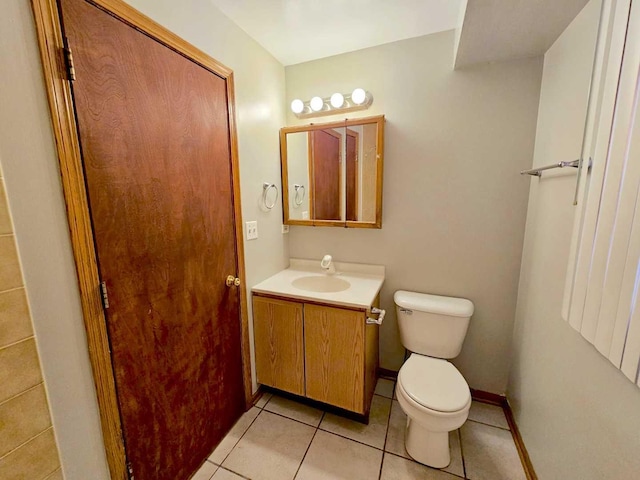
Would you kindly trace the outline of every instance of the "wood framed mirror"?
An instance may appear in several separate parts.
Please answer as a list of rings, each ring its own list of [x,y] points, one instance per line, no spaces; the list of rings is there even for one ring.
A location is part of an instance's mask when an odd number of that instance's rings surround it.
[[[355,228],[382,228],[382,186],[384,135],[384,115],[335,122],[282,128],[280,134],[282,172],[284,225],[331,226]]]

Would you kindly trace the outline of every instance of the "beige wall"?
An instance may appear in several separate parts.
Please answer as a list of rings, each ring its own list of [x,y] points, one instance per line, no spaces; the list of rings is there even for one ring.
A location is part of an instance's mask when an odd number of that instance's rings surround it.
[[[5,0],[0,18],[0,106],[0,157],[24,278],[28,291],[29,304],[56,433],[62,466],[67,479],[107,479],[107,473],[96,400],[78,294],[57,162],[30,5],[28,0]]]
[[[303,212],[310,213],[309,193],[311,188],[309,170],[309,144],[307,132],[287,133],[287,162],[289,193],[289,219],[303,220]],[[302,198],[301,205],[295,205],[294,201],[296,193],[294,187],[295,183],[304,186],[304,198]]]
[[[513,365],[510,375],[508,394],[523,438],[540,479],[636,479],[640,468],[640,390],[561,318],[562,297],[575,209],[572,205],[576,172],[550,174],[540,180],[532,179],[514,337]],[[600,2],[592,0],[545,55],[534,164],[542,165],[553,161],[578,158],[581,147],[588,86]]]
[[[10,209],[13,215],[18,248],[29,293],[29,300],[55,427],[63,469],[67,480],[103,480],[108,478],[92,375],[89,362],[65,211],[30,5],[29,0],[5,0],[0,18],[0,103],[0,159],[5,176]],[[286,237],[281,234],[281,206],[268,213],[259,208],[263,181],[280,184],[278,130],[284,123],[284,68],[270,55],[206,0],[173,1],[169,0],[134,0],[132,5],[233,69],[235,73],[243,213],[244,220],[258,220],[260,239],[245,244],[247,268],[245,281],[251,286],[284,267],[288,258]]]
[[[387,274],[381,297],[382,307],[389,312],[381,329],[381,366],[398,370],[405,355],[398,338],[392,294],[399,289],[470,298],[477,306],[462,353],[455,362],[472,387],[498,393],[505,392],[529,184],[517,173],[531,164],[542,64],[539,58],[453,71],[454,31],[449,31],[292,66],[286,68],[287,102],[296,97],[307,100],[314,95],[327,96],[337,91],[345,93],[360,85],[375,96],[371,109],[348,117],[386,114],[383,222],[382,230],[305,227],[291,227],[290,248],[292,257],[317,258],[328,252],[338,261],[384,264]],[[303,123],[289,113],[289,124]]]
[[[35,480],[62,479],[59,459],[41,371],[35,338],[28,307],[27,297],[15,244],[15,238],[6,200],[3,177],[0,169],[0,478],[5,479],[27,478]]]

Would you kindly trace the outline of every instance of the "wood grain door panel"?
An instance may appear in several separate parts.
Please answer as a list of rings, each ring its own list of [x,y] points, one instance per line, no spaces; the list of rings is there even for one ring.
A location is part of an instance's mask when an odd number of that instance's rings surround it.
[[[311,133],[312,143],[313,190],[314,220],[341,220],[340,205],[340,161],[341,135],[331,130],[316,130]]]
[[[244,411],[239,290],[226,288],[223,278],[238,271],[235,244],[229,121],[225,80],[84,0],[61,0],[64,31],[73,53],[77,79],[72,85],[100,274],[108,287],[110,306],[106,315],[127,455],[137,480],[188,479]]]
[[[253,296],[254,332],[257,382],[269,386],[298,395],[305,395],[304,385],[303,320],[303,308],[301,303]]]
[[[363,312],[310,304],[304,304],[304,331],[306,386],[306,396],[310,398],[356,412],[364,414],[365,352],[365,316]]]

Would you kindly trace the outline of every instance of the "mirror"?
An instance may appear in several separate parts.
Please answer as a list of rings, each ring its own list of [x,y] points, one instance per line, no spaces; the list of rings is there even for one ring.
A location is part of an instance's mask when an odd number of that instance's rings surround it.
[[[290,225],[336,226],[362,228],[381,228],[384,115],[330,123],[282,128],[280,132],[284,213],[284,223]]]

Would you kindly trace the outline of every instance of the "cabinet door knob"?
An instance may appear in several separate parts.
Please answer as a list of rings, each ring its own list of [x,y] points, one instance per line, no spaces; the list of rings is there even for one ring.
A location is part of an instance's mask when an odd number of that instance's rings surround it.
[[[226,282],[225,282],[227,287],[237,286],[241,286],[240,285],[241,282],[239,278],[235,277],[232,275],[228,275],[226,278]]]

